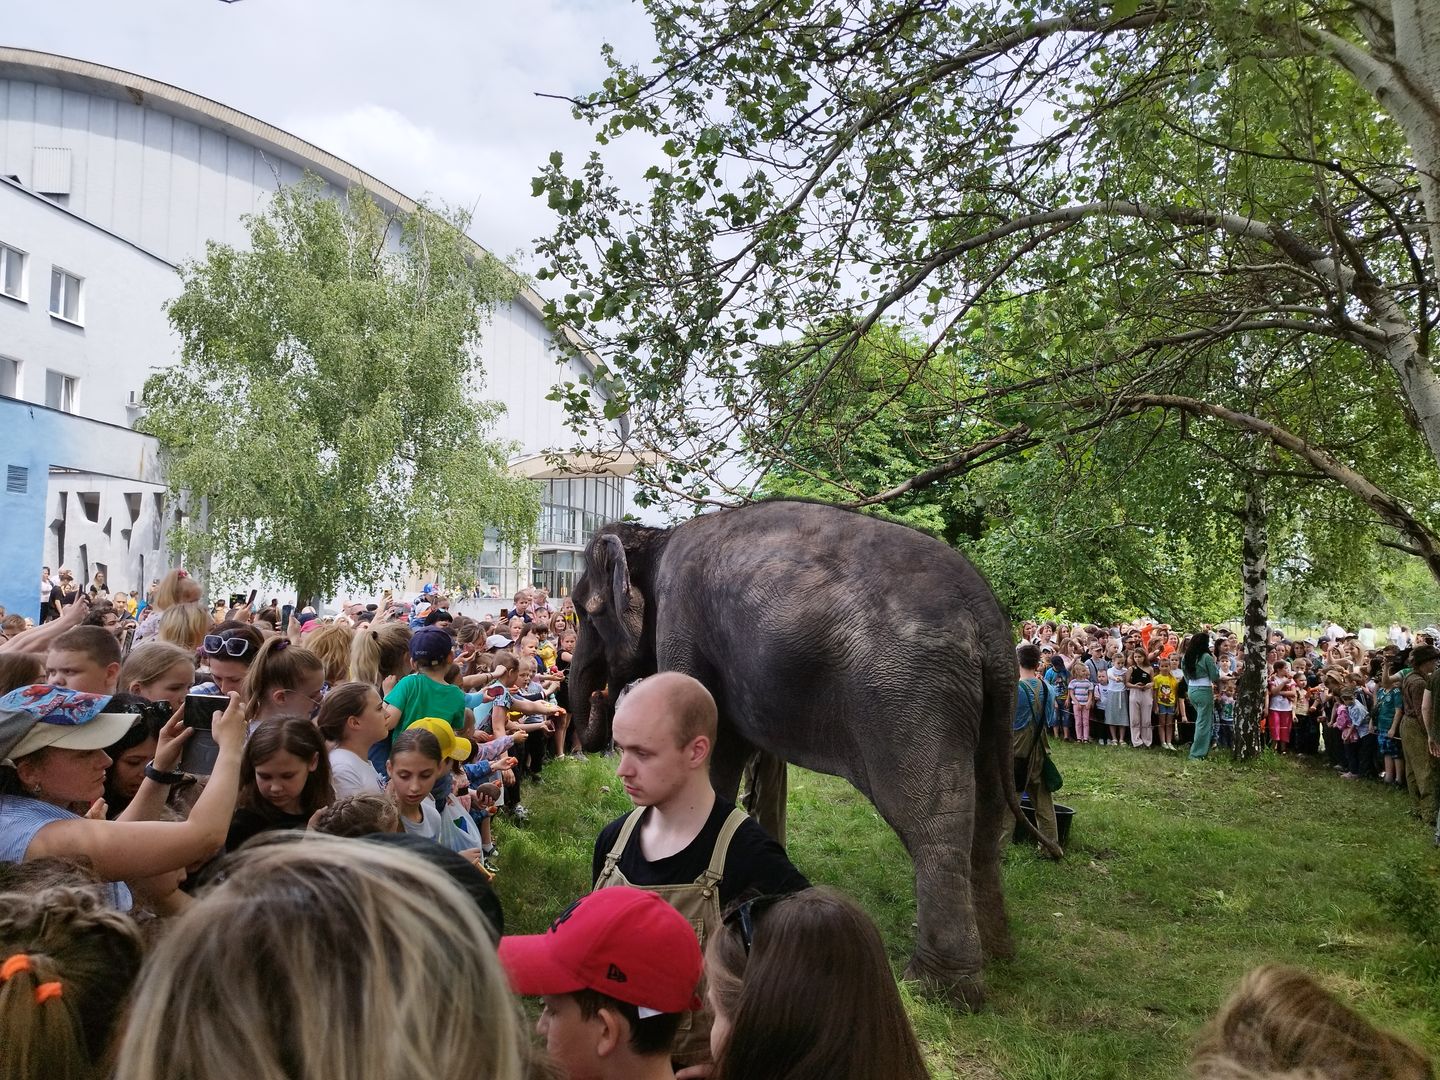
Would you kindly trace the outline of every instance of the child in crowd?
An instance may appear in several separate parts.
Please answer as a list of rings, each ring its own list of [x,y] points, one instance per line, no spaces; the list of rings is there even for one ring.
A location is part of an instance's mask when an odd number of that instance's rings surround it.
[[[165,702],[172,711],[182,708],[195,676],[193,655],[182,648],[166,642],[151,641],[133,650],[121,666],[117,679],[118,686],[122,691],[138,695],[148,700]]]
[[[318,714],[325,685],[324,667],[320,659],[307,649],[293,645],[286,637],[275,637],[267,640],[260,648],[246,675],[241,697],[252,733],[262,720],[273,717],[297,715],[312,718]]]
[[[1343,736],[1347,770],[1342,775],[1343,779],[1372,778],[1375,774],[1373,763],[1376,753],[1376,738],[1371,711],[1362,698],[1358,688],[1351,688],[1341,692],[1348,714],[1349,728]]]
[[[335,796],[339,798],[358,794],[381,792],[380,778],[366,758],[370,747],[388,737],[393,722],[376,688],[367,682],[349,681],[335,686],[326,697],[316,720],[316,726],[332,748],[328,755],[332,773]]]
[[[1131,651],[1126,682],[1129,700],[1129,722],[1132,747],[1149,747],[1153,744],[1154,672],[1147,653],[1142,647]]]
[[[1402,791],[1406,787],[1405,764],[1400,736],[1401,695],[1400,682],[1403,672],[1398,660],[1387,661],[1385,686],[1378,704],[1376,725],[1378,748],[1383,760],[1383,781]]]
[[[399,680],[385,696],[385,706],[392,723],[391,741],[420,718],[430,717],[445,720],[455,733],[469,738],[472,732],[467,726],[463,691],[448,682],[455,647],[448,633],[435,627],[425,627],[414,632],[409,645],[409,652],[414,671]],[[381,740],[371,748],[370,759],[380,773],[385,773],[383,763],[389,756],[386,740]],[[438,794],[447,795],[450,789],[450,779],[447,773],[438,780]]]
[[[351,644],[349,679],[373,684],[383,694],[388,693],[398,681],[410,672],[409,647],[412,633],[404,622],[387,624],[376,629],[363,629],[356,634]]]
[[[1047,697],[1047,721],[1051,730],[1063,741],[1069,741],[1074,724],[1069,695],[1069,672],[1068,663],[1064,656],[1057,653],[1051,655],[1044,677],[1052,692]]]
[[[436,784],[446,772],[445,760],[455,755],[468,756],[468,741],[452,737],[449,755],[442,750],[440,741],[434,732],[423,727],[413,726],[394,735],[387,763],[388,791],[399,812],[401,825],[406,833],[432,840],[455,852],[475,856],[472,861],[478,863],[481,858],[479,844],[440,812],[433,797]]]
[[[1269,733],[1277,752],[1283,754],[1288,751],[1292,735],[1295,700],[1297,696],[1296,684],[1291,676],[1289,665],[1285,660],[1278,660],[1273,664],[1268,686],[1269,699],[1268,710]]]
[[[119,643],[114,636],[101,627],[77,626],[62,633],[50,644],[45,661],[48,684],[94,694],[114,694],[121,665],[121,652]]]
[[[72,883],[62,880],[33,892],[13,891],[0,895],[0,926],[5,927],[0,949],[0,1043],[4,1048],[4,1076],[22,1080],[33,1078],[105,1077],[111,1074],[113,1054],[122,1034],[130,993],[145,954],[144,940],[136,920],[106,904],[82,879]]]
[[[1234,718],[1236,679],[1234,675],[1222,675],[1219,688],[1219,693],[1216,699],[1216,740],[1219,747],[1229,749],[1234,746]]]
[[[1074,720],[1076,741],[1089,743],[1090,739],[1090,722],[1094,695],[1097,691],[1095,683],[1090,679],[1088,669],[1083,661],[1077,660],[1071,666],[1069,689]]]
[[[341,837],[357,838],[371,835],[403,832],[398,809],[393,800],[383,793],[367,792],[337,798],[334,802],[317,813],[310,823],[310,831]],[[366,763],[366,772],[372,771]]]
[[[331,773],[322,736],[312,721],[304,716],[267,718],[254,729],[246,743],[240,773],[240,791],[236,810],[225,844],[226,851],[233,851],[257,833],[279,829],[304,829],[312,815],[333,800]]]
[[[1175,664],[1171,655],[1158,660],[1159,670],[1155,675],[1152,682],[1155,694],[1159,733],[1159,743],[1164,750],[1176,750],[1174,743],[1178,679],[1174,671]]]
[[[1114,747],[1124,746],[1124,733],[1128,723],[1128,707],[1127,674],[1120,652],[1116,650],[1111,657],[1110,666],[1106,673],[1106,689],[1107,695],[1106,718],[1109,735],[1109,744]]]
[[[149,602],[139,614],[140,620],[134,637],[137,643],[157,633],[160,627],[159,618],[166,611],[184,604],[199,604],[204,596],[198,581],[191,577],[187,571],[177,568],[170,571],[156,585]]]

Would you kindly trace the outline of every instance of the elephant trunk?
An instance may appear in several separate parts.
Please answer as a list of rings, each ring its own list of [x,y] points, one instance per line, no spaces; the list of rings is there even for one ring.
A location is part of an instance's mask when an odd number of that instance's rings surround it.
[[[609,672],[597,630],[582,622],[568,675],[569,712],[583,748],[588,752],[604,751],[610,739],[613,704],[610,693],[618,688],[608,688]]]

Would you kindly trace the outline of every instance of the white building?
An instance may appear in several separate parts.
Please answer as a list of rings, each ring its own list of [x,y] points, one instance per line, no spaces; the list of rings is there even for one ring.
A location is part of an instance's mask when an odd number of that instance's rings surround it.
[[[55,412],[48,428],[72,434],[53,440],[48,483],[6,493],[1,518],[0,605],[28,613],[37,602],[39,565],[65,563],[86,580],[103,567],[113,588],[134,589],[164,569],[163,524],[167,513],[150,451],[93,473],[92,455],[58,450],[95,437],[93,420],[125,430],[137,417],[139,392],[149,371],[175,361],[177,344],[160,305],[178,291],[176,264],[204,256],[207,240],[243,246],[247,239],[241,216],[261,210],[271,193],[312,173],[336,192],[359,186],[383,208],[409,212],[414,201],[333,155],[248,115],[164,83],[84,61],[20,49],[0,48],[0,315],[0,417],[17,407]],[[524,447],[515,467],[544,484],[541,541],[534,552],[488,552],[481,573],[506,594],[530,579],[561,590],[575,577],[578,551],[594,525],[620,516],[627,504],[623,475],[555,476],[543,465],[543,452],[567,442],[561,405],[546,398],[556,381],[588,370],[583,349],[559,348],[541,318],[541,299],[529,289],[496,311],[484,339],[485,394],[508,405],[496,434]],[[37,462],[36,447],[17,447],[9,434],[0,436],[0,464]]]

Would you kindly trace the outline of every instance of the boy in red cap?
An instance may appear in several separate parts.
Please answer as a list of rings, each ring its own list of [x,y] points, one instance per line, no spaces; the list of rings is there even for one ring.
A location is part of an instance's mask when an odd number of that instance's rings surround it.
[[[543,996],[544,1006],[536,1031],[545,1037],[549,1056],[569,1080],[674,1080],[670,1051],[685,1013],[701,1008],[696,991],[702,972],[702,956],[694,930],[687,919],[654,892],[618,886],[593,892],[572,905],[541,935],[502,937],[498,955],[517,994]]]

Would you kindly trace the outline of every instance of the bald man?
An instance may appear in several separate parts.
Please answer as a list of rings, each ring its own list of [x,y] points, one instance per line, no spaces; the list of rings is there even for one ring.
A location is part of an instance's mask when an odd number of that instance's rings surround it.
[[[596,889],[626,885],[655,891],[704,931],[705,940],[722,926],[722,913],[738,899],[800,891],[810,884],[791,863],[782,847],[733,803],[719,799],[710,783],[709,764],[719,720],[714,700],[702,684],[687,675],[667,671],[642,680],[619,698],[611,730],[619,759],[616,772],[636,809],[606,826],[596,840],[591,870]],[[697,1014],[683,1028],[674,1056],[679,1065],[693,1065],[708,1058],[708,1016]]]

